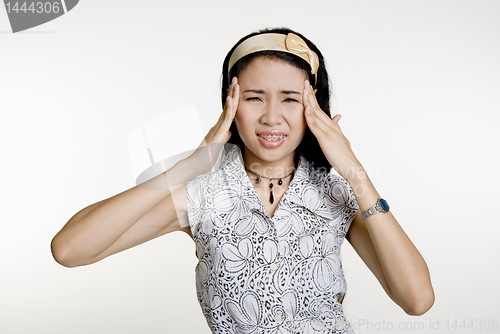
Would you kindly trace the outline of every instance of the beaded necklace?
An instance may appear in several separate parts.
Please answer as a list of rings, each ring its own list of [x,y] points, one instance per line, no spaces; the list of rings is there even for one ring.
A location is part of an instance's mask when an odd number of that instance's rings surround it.
[[[273,185],[272,180],[279,180],[278,183],[278,185],[282,185],[283,184],[282,179],[286,178],[290,176],[295,172],[293,171],[287,175],[282,177],[276,177],[272,178],[261,175],[258,174],[247,169],[245,165],[245,170],[254,175],[257,176],[256,182],[259,183],[261,182],[261,178],[265,178],[266,179],[271,180],[271,182],[269,186],[270,188],[270,203],[273,204],[274,202],[273,189]]]

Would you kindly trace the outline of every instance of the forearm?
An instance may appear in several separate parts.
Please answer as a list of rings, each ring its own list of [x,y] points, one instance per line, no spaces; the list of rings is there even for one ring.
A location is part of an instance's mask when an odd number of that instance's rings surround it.
[[[421,255],[396,220],[390,211],[386,213],[378,213],[370,216],[364,221],[383,270],[385,280],[390,291],[391,298],[408,313],[419,314],[423,313],[432,305],[434,297],[428,269],[426,264]],[[359,167],[356,172],[346,178],[353,190],[361,212],[366,210],[376,203],[380,197],[363,168]]]
[[[186,176],[182,173],[186,168],[182,167],[182,163],[178,163],[169,170],[148,181],[100,202],[90,205],[73,216],[53,239],[51,246],[54,257],[59,263],[69,266],[77,265],[88,262],[111,246],[132,226],[151,209],[170,195],[173,184],[178,184],[185,180]]]

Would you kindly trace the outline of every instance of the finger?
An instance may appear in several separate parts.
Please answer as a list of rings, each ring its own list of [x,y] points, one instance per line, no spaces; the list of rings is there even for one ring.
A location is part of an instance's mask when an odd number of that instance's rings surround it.
[[[239,105],[240,97],[240,87],[238,83],[237,78],[236,78],[233,90],[232,101],[233,103],[232,108],[232,118],[233,120],[235,116]]]
[[[236,89],[238,85],[237,79],[238,78],[234,77],[232,82],[231,85],[231,90],[230,94],[227,94],[233,98],[235,98],[237,95]]]
[[[308,125],[311,130],[315,135],[328,134],[335,132],[341,131],[338,125],[338,121],[339,117],[333,121],[327,114],[323,112],[321,108],[315,108],[312,103],[306,104],[305,113],[306,121]],[[312,90],[309,86],[305,95],[305,100],[310,101],[314,99],[316,102],[316,99]]]
[[[305,92],[304,92],[306,104],[310,106],[310,112],[311,116],[316,117],[320,120],[326,124],[327,124],[332,120],[323,111],[320,107],[310,85],[309,86],[305,88]]]
[[[239,100],[239,86],[237,83],[237,78],[233,76],[232,82],[230,87],[230,91],[228,94],[226,101],[231,101],[229,106],[227,106],[226,111],[231,117],[232,119],[232,115],[237,107]]]
[[[310,100],[308,89],[307,88],[308,82],[306,79],[306,83],[305,86],[303,90],[303,95],[302,99],[304,108],[304,114],[306,121],[308,125],[311,129],[311,131],[313,131],[312,127],[317,127],[316,121],[315,118],[316,117],[311,105]]]
[[[323,113],[321,109],[320,108],[316,108],[314,104],[312,102],[315,97],[311,95],[311,91],[310,91],[308,82],[306,79],[306,84],[303,93],[303,98],[304,108],[305,115],[309,117],[310,121],[314,119],[314,124],[319,125],[319,123],[320,119],[316,119],[314,118],[318,118],[320,113]],[[320,120],[323,122],[326,120]]]
[[[315,94],[316,92],[316,90],[313,90],[311,85],[309,83],[308,89],[309,95],[309,99],[311,103],[313,108],[317,110],[321,110],[322,111],[321,107],[320,107]]]
[[[228,131],[235,117],[239,102],[239,95],[240,89],[238,83],[237,85],[237,80],[233,80],[232,94],[227,97],[224,118],[222,122],[221,127],[224,131]]]
[[[227,89],[227,96],[231,96],[233,95],[234,85],[234,84],[236,77],[233,77]]]
[[[230,83],[227,91],[227,96],[232,96],[233,92],[233,85],[234,77],[233,79]]]
[[[304,86],[302,94],[302,100],[304,108],[306,108],[306,106],[310,104],[308,93],[308,89],[307,88],[309,85],[309,81],[305,79]]]
[[[316,137],[326,134],[332,131],[332,130],[325,121],[318,117],[318,112],[314,110],[310,103],[305,106],[305,110],[304,112],[307,125]],[[322,112],[321,109],[320,112]]]
[[[315,110],[315,116],[316,116],[323,120],[325,123],[330,124],[332,120],[332,118],[323,111],[319,105],[315,94],[317,90],[313,90],[311,85],[310,87],[310,84],[308,88],[309,94],[309,100],[311,101],[311,105],[313,109],[314,112]]]
[[[311,131],[317,138],[332,131],[332,129],[327,126],[327,124],[316,116],[312,109],[310,105],[307,105],[305,109],[305,116],[306,122],[308,126]]]
[[[315,91],[312,90],[312,87],[306,79],[305,84],[305,99],[307,103],[311,105],[311,107],[315,110],[321,110],[321,108],[318,103],[315,95]]]
[[[234,90],[235,82],[237,82],[237,78],[235,77],[233,77],[231,82],[227,90],[227,94],[226,99],[224,106],[223,111],[220,118],[219,119],[218,123],[221,123],[225,117],[225,115],[229,109],[228,110],[229,104],[228,102],[234,94]]]

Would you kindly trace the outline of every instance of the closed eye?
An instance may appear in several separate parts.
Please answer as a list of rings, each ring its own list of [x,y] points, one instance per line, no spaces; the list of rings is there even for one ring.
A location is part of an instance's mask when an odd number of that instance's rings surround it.
[[[246,99],[248,101],[253,100],[257,101],[261,101],[262,100],[258,97],[250,97]]]
[[[292,98],[288,98],[283,101],[285,102],[300,102],[297,100]]]

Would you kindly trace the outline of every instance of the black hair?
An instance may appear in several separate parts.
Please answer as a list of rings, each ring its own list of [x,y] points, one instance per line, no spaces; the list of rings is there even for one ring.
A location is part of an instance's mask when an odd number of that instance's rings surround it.
[[[304,71],[308,75],[310,83],[317,90],[316,97],[319,105],[324,112],[331,118],[330,109],[330,82],[325,65],[324,58],[318,48],[309,40],[299,33],[287,28],[266,28],[250,34],[239,40],[228,53],[223,64],[221,79],[221,91],[222,105],[224,106],[227,97],[227,93],[230,83],[230,78],[237,76],[257,57],[265,57],[284,61]],[[231,55],[238,45],[249,38],[263,33],[277,33],[286,35],[289,33],[294,33],[303,39],[307,44],[310,49],[316,53],[319,59],[319,67],[317,73],[317,83],[315,84],[315,77],[311,72],[311,68],[308,62],[296,55],[287,52],[277,51],[262,51],[250,54],[243,57],[236,62],[228,76],[228,66]],[[329,172],[332,166],[327,160],[311,130],[307,127],[303,140],[296,149],[296,156],[302,155],[313,164],[315,168],[321,168],[325,169]],[[234,144],[243,144],[234,121],[230,128],[232,135],[228,142]]]

